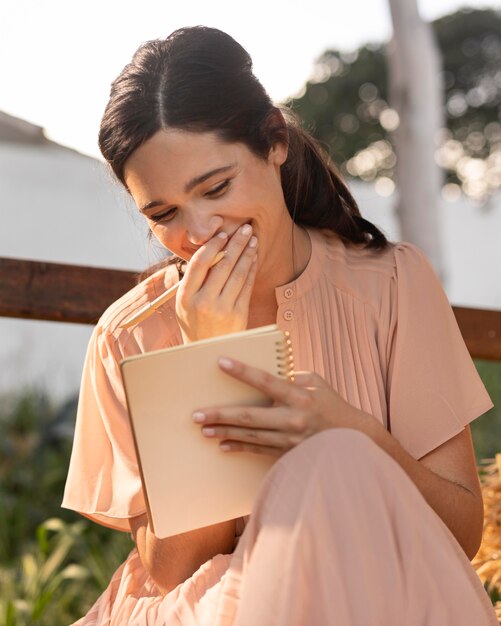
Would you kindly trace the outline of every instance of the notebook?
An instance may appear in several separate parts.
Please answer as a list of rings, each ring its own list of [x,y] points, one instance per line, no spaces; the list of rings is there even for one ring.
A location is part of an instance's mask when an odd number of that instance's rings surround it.
[[[280,330],[277,325],[269,325],[126,358],[120,364],[151,528],[158,539],[167,537],[249,514],[263,479],[277,457],[247,452],[225,453],[219,449],[219,439],[208,439],[201,434],[201,425],[193,423],[191,416],[196,409],[218,405],[270,405],[269,399],[258,390],[233,378],[220,369],[216,362],[219,356],[232,357],[286,379],[292,379],[292,349],[288,333]]]

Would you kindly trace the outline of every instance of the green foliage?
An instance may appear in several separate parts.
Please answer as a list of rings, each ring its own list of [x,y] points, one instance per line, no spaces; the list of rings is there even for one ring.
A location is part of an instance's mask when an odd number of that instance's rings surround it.
[[[54,615],[52,609],[49,617],[46,609],[57,607],[58,621],[62,623],[74,621],[74,614],[72,610],[78,606],[82,589],[82,581],[89,579],[89,574],[85,567],[72,563],[67,563],[69,553],[83,533],[83,524],[78,522],[71,525],[65,524],[62,520],[52,518],[37,528],[37,543],[28,550],[19,555],[17,571],[3,566],[0,570],[0,580],[3,592],[0,601],[0,625],[5,626],[10,623],[22,626],[38,623],[49,623]],[[44,615],[48,617],[48,621],[44,620]]]
[[[437,160],[446,172],[448,182],[459,184],[468,195],[481,199],[501,186],[501,172],[499,165],[501,142],[501,12],[493,9],[477,10],[462,9],[453,14],[438,19],[432,25],[441,55],[445,127],[442,131]],[[297,112],[306,128],[312,132],[339,165],[344,175],[369,181],[382,177],[395,178],[396,156],[393,149],[391,132],[395,127],[395,117],[389,104],[386,46],[382,44],[370,44],[348,53],[333,49],[323,53],[316,63],[312,77],[301,94],[285,103]]]
[[[0,626],[49,626],[71,623],[86,613],[92,604],[108,583],[113,572],[126,557],[133,546],[129,535],[104,528],[60,507],[71,447],[71,432],[74,414],[74,401],[62,407],[54,407],[45,394],[37,391],[28,391],[23,393],[2,397],[0,408]]]
[[[501,362],[496,362],[477,360],[475,363],[478,371],[488,391],[494,405],[493,408],[471,424],[471,428],[477,461],[484,459],[493,459],[495,455],[501,451]]]
[[[443,74],[448,126],[456,139],[466,143],[467,150],[473,156],[486,157],[489,153],[488,149],[489,137],[484,145],[466,141],[470,132],[481,130],[490,123],[499,121],[499,108],[501,101],[501,12],[490,9],[476,11],[464,10],[440,18],[433,25],[443,61]]]
[[[496,588],[493,588],[490,592],[488,588],[489,586],[489,581],[486,581],[484,585],[485,590],[489,596],[492,603],[494,605],[500,601],[501,601],[501,596]]]
[[[343,163],[371,143],[387,137],[387,133],[378,120],[382,109],[388,107],[386,53],[383,46],[373,46],[365,45],[349,56],[337,50],[328,50],[318,60],[315,69],[316,80],[307,83],[304,94],[300,97],[287,102],[299,115],[305,127],[322,143],[337,163]]]

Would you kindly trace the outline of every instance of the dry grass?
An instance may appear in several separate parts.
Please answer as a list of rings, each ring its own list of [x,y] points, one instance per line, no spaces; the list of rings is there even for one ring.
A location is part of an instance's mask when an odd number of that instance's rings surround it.
[[[486,588],[491,597],[497,600],[494,605],[498,620],[501,625],[501,454],[497,454],[494,461],[486,460],[484,465],[479,468],[480,477],[484,502],[484,528],[482,542],[480,548],[472,562],[473,566]]]

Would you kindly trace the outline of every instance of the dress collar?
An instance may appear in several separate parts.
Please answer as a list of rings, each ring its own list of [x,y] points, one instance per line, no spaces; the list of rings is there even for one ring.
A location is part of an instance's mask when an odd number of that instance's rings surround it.
[[[309,260],[304,270],[296,279],[275,288],[276,299],[279,306],[284,303],[293,301],[300,298],[316,284],[320,275],[326,254],[326,243],[322,231],[311,227],[304,228],[310,237],[311,247],[311,251]]]

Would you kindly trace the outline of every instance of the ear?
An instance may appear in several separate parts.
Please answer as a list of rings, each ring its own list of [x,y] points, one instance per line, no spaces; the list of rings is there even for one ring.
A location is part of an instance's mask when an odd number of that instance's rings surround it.
[[[285,162],[287,158],[288,154],[288,145],[281,141],[277,141],[271,148],[269,154],[268,159],[273,163],[278,166],[282,166]]]
[[[265,121],[264,128],[264,132],[270,137],[272,144],[268,156],[268,160],[280,167],[286,161],[288,153],[288,144],[289,136],[287,124],[282,113],[276,106],[272,108]]]

